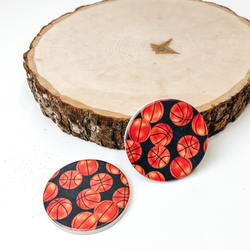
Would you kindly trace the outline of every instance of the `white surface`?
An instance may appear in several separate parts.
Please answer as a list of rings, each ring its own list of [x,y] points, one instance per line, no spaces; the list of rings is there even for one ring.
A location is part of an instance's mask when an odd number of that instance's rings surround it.
[[[71,11],[76,7],[91,2],[77,0],[73,1],[59,0],[27,1],[1,0],[0,5],[1,55],[0,59],[1,79],[0,95],[1,99],[1,121],[0,125],[2,146],[0,155],[1,171],[0,191],[1,195],[0,221],[1,229],[1,249],[87,249],[91,250],[134,249],[153,250],[151,249],[219,250],[250,249],[249,235],[250,231],[250,180],[249,146],[250,132],[250,104],[235,122],[228,125],[226,130],[210,138],[207,154],[198,168],[189,176],[181,180],[163,183],[157,183],[144,178],[131,167],[124,152],[107,149],[63,133],[53,122],[42,114],[29,89],[22,63],[22,54],[27,50],[30,43],[41,27],[62,14]],[[73,235],[60,230],[51,223],[44,210],[42,200],[43,190],[47,181],[56,170],[68,163],[87,158],[95,158],[107,161],[119,167],[127,175],[132,190],[130,204],[122,219],[110,229],[94,235]],[[246,0],[216,0],[215,2],[230,8],[240,15],[250,19],[250,2]]]

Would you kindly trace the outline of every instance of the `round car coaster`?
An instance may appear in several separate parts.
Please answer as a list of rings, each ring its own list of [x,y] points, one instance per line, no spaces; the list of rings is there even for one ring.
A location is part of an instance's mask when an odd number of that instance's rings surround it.
[[[132,165],[139,173],[148,178],[157,181],[165,181],[182,178],[190,174],[200,163],[206,151],[208,142],[208,131],[204,120],[200,113],[193,107],[187,103],[179,100],[171,99],[161,99],[149,103],[140,109],[131,119],[127,127],[125,134],[125,147],[128,158]]]
[[[46,185],[43,195],[43,199],[45,210],[52,221],[58,226],[66,231],[78,234],[90,234],[102,231],[114,225],[123,215],[127,207],[130,194],[130,188],[126,177],[118,168],[111,164],[103,161],[90,159],[92,160],[84,160],[72,163],[58,170],[50,179]]]

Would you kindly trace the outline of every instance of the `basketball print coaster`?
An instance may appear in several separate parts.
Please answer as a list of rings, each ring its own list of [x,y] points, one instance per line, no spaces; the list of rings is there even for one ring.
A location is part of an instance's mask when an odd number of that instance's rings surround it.
[[[193,107],[187,103],[179,100],[171,99],[160,99],[152,102],[141,108],[131,119],[127,127],[125,134],[125,147],[128,158],[132,165],[139,173],[148,178],[157,181],[165,181],[182,178],[190,174],[200,163],[206,151],[208,142],[208,131],[204,120],[200,113]]]
[[[111,164],[98,160],[84,160],[72,163],[58,170],[50,179],[46,185],[43,195],[43,199],[45,210],[52,221],[56,223],[56,225],[69,232],[81,234],[88,234],[100,232],[108,228],[117,222],[123,215],[127,207],[129,199],[130,191],[129,185],[126,177],[118,168]]]

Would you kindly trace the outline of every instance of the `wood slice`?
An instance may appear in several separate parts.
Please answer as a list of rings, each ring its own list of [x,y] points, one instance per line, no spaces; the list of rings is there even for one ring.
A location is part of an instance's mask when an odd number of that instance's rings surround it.
[[[120,149],[124,148],[123,138],[126,127],[130,118],[141,106],[155,99],[164,98],[180,99],[189,103],[201,112],[207,124],[210,136],[224,129],[227,124],[236,119],[250,100],[250,38],[249,21],[237,15],[227,8],[198,0],[110,0],[87,6],[80,7],[73,12],[64,15],[53,21],[42,29],[32,42],[29,50],[24,55],[24,66],[26,70],[29,85],[44,114],[52,119],[63,131],[83,139],[92,141],[106,147]]]

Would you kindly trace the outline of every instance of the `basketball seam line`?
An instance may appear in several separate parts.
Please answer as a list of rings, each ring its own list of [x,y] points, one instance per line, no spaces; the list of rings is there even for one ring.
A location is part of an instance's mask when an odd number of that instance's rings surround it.
[[[51,211],[59,202],[60,206],[62,203],[59,201],[62,199],[66,199],[64,198],[58,198],[55,200],[51,201],[51,202],[48,206],[49,208],[49,205],[53,202],[55,202],[55,204],[53,204],[49,212],[47,210],[47,212],[49,215]],[[69,203],[68,204],[72,205],[73,204]],[[64,202],[66,203],[68,202]]]
[[[197,135],[197,128],[196,130],[198,121],[199,113],[196,117],[195,124],[194,131]]]
[[[192,119],[192,116],[193,116],[193,110],[192,107],[186,103],[187,108],[188,112],[186,113],[186,118],[188,118],[190,120]],[[191,108],[191,112],[189,113],[189,108]],[[190,118],[190,119],[189,118]]]
[[[80,173],[79,172],[75,177],[74,177],[73,181],[77,187],[78,186],[81,184],[82,180],[82,177]],[[80,174],[81,178],[79,179],[74,178],[78,176],[77,175],[79,175]],[[77,180],[81,181],[78,185],[76,182],[77,181],[79,181]]]
[[[152,164],[154,164],[159,157],[161,159],[159,160],[162,160],[166,165],[164,167],[168,164],[169,161],[166,163],[161,156],[167,149],[166,147],[163,152],[159,155],[158,156],[159,148],[158,146],[158,150],[156,154],[155,152],[151,150],[155,155],[156,156],[158,157]],[[158,168],[160,168],[159,165],[159,161],[158,164]],[[168,156],[163,156],[166,157],[170,157],[170,155]],[[147,157],[150,158],[154,158],[152,157]],[[153,167],[151,164],[150,164],[152,167]]]
[[[122,189],[124,190],[124,192],[130,189],[127,187],[123,187],[118,189],[115,191],[121,194],[124,194],[120,191],[118,190]]]
[[[97,224],[97,219],[94,224],[92,226],[87,229],[86,230],[86,231],[90,231],[88,230],[91,228],[96,224]]]
[[[189,151],[192,157],[194,157],[194,156],[190,148],[188,148]],[[188,143],[186,137],[184,135],[184,139],[187,145],[188,145]],[[193,137],[192,135],[191,140],[192,142]],[[185,156],[187,153],[186,151],[186,153]]]
[[[191,114],[192,112],[190,112],[190,114],[189,114],[189,107],[191,106],[186,103],[186,107],[187,107],[186,117],[185,118],[187,119],[187,118],[189,118],[189,116],[191,116]],[[190,115],[188,116],[188,115]],[[191,119],[190,119],[191,120]]]
[[[94,214],[91,213],[84,221],[83,220],[81,224],[80,222],[80,224],[77,228],[78,230],[80,226]],[[74,222],[78,219],[76,217],[76,220]]]
[[[137,142],[138,142],[141,128],[142,122],[142,118],[140,124],[140,125],[137,138]]]
[[[55,220],[58,220],[58,211],[61,205],[63,208],[64,208],[67,214],[66,218],[68,215],[69,215],[67,210],[63,204],[64,203],[62,203],[58,200],[56,201],[58,202],[57,205],[59,203],[60,204],[57,208],[57,213],[56,214],[57,216],[56,217],[57,219]],[[70,205],[72,206],[71,202]],[[51,210],[50,209],[50,211],[51,211]]]
[[[164,136],[162,139],[156,142],[156,145],[160,145],[158,144],[163,145],[159,143],[161,143],[164,139],[167,139],[167,141],[165,144],[164,142],[164,146],[168,145],[170,142],[168,142],[168,139],[165,135],[166,134],[163,134]],[[154,144],[152,141],[151,137],[152,135],[150,137],[152,143]],[[156,135],[160,135],[158,134],[153,134]]]
[[[173,115],[181,120],[189,120],[190,121],[192,119],[186,119],[179,116],[174,113],[172,112],[174,111],[170,111],[172,114]],[[180,121],[179,120],[179,122],[180,122]]]
[[[182,116],[184,119],[185,121],[185,118],[183,117],[185,117],[183,112],[178,102],[177,105],[181,111],[182,115]],[[181,124],[183,125],[183,120]]]
[[[156,101],[153,105],[153,113],[152,111],[151,116],[149,122],[150,123],[151,123],[153,116],[156,104]]]
[[[87,171],[88,175],[89,175],[89,174],[88,161],[86,160]]]
[[[105,211],[101,216],[101,218],[100,216],[98,220],[100,221],[100,220],[109,209],[111,207],[113,207],[111,206],[115,203],[111,203],[111,204]]]
[[[186,174],[186,173],[178,162],[178,161],[176,161],[176,159],[175,159],[176,162],[181,169],[187,177],[188,174]],[[186,160],[188,160],[186,158],[182,158]],[[189,162],[188,163],[189,163]],[[190,165],[190,164],[189,164]]]
[[[159,124],[156,125],[152,130],[156,127],[163,130],[167,133],[169,133],[173,134],[173,132],[171,128],[168,124],[162,123],[163,124],[169,126],[170,129],[168,131],[164,128],[162,127],[158,127]]]
[[[80,195],[81,197],[77,201],[79,201],[79,204],[80,204],[81,201],[85,207],[87,207],[89,209],[89,206],[88,207],[84,200],[83,200],[83,198],[86,198],[84,197],[82,192],[80,192]],[[81,206],[77,204],[78,206],[82,208]],[[79,200],[80,200],[80,201]]]
[[[71,182],[72,178],[71,180],[73,172],[72,170],[70,173],[70,178],[69,189],[70,189]]]
[[[50,198],[51,196],[53,196],[54,193],[56,192],[56,190],[57,190],[57,193],[58,193],[58,188],[57,185],[55,184],[57,188],[57,189],[53,190],[53,192],[44,201],[45,202],[50,200],[49,198]],[[44,191],[44,194],[48,187],[46,187],[45,191]],[[48,186],[49,186],[49,185]],[[53,198],[52,198],[53,199]],[[49,200],[48,200],[49,199]]]
[[[121,174],[120,179],[123,184],[126,185],[128,184],[128,181],[125,175],[123,174]],[[123,178],[126,180],[126,184],[122,181],[122,177]]]
[[[158,127],[156,128],[164,130],[167,134],[168,136],[169,134],[173,135],[173,131],[169,125],[169,127],[170,129],[168,131],[162,127]],[[152,135],[157,135],[161,133],[156,134],[152,134],[151,132],[150,138]],[[158,125],[154,126],[152,130],[154,130],[154,128]],[[163,133],[162,133],[162,134],[166,135]]]
[[[184,150],[189,149],[190,152],[192,156],[191,158],[195,156],[196,156],[199,151],[199,149],[194,148],[194,147],[192,146],[196,144],[200,142],[198,141],[194,143],[189,145],[190,146],[185,146],[185,145],[179,142],[178,142],[177,146],[179,144],[183,146],[183,148],[179,150],[178,151],[177,149],[178,153]],[[191,146],[194,150],[198,151],[195,155],[192,154],[190,148]],[[185,151],[185,155],[184,158],[186,158],[187,151],[186,153]]]
[[[135,162],[135,160],[131,150],[129,149],[131,148],[128,148],[129,152],[133,159],[133,162]],[[129,159],[129,154],[128,157]]]

